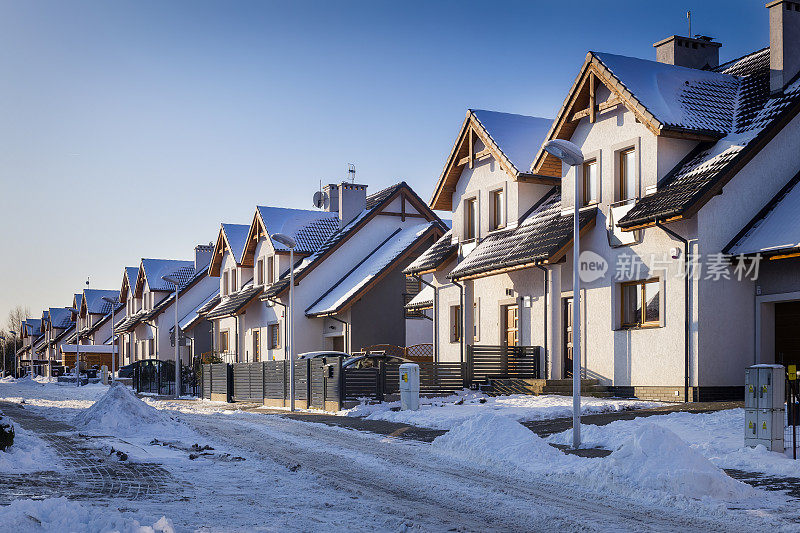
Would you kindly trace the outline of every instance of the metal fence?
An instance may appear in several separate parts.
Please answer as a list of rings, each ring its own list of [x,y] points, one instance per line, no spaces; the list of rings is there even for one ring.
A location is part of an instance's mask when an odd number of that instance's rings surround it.
[[[329,357],[294,361],[295,407],[300,408],[314,408],[339,411],[345,403],[367,399],[380,401],[399,393],[399,365],[380,361],[376,367],[368,368],[342,367],[343,358]],[[464,388],[472,387],[491,378],[540,378],[540,347],[469,346],[465,362],[418,362],[420,369],[420,392],[426,394],[451,394]],[[226,401],[253,401],[276,407],[288,406],[290,401],[289,361],[266,361],[268,362],[202,364],[202,397]]]
[[[132,383],[137,393],[147,393],[163,395],[175,395],[175,363],[171,361],[166,361],[154,359],[135,361]],[[199,360],[190,365],[181,364],[181,394],[197,396],[200,392],[200,380],[198,375],[200,367]]]

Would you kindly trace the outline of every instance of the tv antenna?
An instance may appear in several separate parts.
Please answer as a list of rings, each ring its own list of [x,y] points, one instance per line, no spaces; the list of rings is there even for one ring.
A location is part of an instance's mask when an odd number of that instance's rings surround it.
[[[686,15],[688,23],[688,35],[691,39],[692,37],[691,18],[691,11],[687,11]]]
[[[349,162],[348,167],[348,178],[350,179],[351,183],[355,183],[356,172],[356,168],[354,164]]]

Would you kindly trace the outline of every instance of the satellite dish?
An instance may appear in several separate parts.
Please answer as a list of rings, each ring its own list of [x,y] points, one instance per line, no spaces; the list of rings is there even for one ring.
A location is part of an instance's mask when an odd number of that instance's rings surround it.
[[[326,208],[328,204],[328,196],[325,192],[321,191],[316,191],[313,196],[313,203],[315,207],[320,208]]]

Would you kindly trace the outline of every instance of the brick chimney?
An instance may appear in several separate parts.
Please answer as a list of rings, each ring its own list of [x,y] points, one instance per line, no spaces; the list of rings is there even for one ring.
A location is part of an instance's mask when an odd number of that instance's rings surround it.
[[[654,44],[657,61],[662,63],[697,69],[712,68],[719,66],[719,48],[723,45],[717,42],[713,42],[712,38],[703,36],[691,37],[684,37],[673,35]]]
[[[769,12],[770,70],[770,89],[773,93],[782,91],[793,79],[800,70],[800,1],[780,0],[775,0],[766,4]]]
[[[367,186],[364,185],[345,182],[338,184],[330,184],[324,187],[324,191],[328,197],[328,202],[327,211],[334,212],[338,212],[340,221],[340,227],[344,227],[361,213],[366,207],[366,196]]]
[[[214,248],[213,244],[211,243],[206,245],[200,244],[195,247],[195,260],[194,265],[195,273],[202,269],[206,269],[211,261]]]

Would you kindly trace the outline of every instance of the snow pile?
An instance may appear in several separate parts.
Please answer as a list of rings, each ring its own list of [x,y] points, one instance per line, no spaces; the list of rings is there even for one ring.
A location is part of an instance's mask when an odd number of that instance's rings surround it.
[[[756,491],[752,487],[729,477],[700,453],[688,445],[670,430],[652,423],[647,423],[638,428],[632,438],[625,443],[604,460],[597,463],[597,472],[602,473],[615,480],[622,480],[631,485],[680,494],[692,498],[712,497],[716,499],[738,499],[753,496]]]
[[[116,435],[139,434],[143,431],[162,434],[171,432],[174,424],[165,414],[137,398],[126,386],[119,382],[115,382],[109,388],[107,393],[87,409],[81,412],[72,421],[78,427],[103,432],[111,432]]]
[[[151,525],[142,525],[136,520],[125,517],[117,511],[98,507],[89,507],[79,502],[69,501],[65,498],[52,498],[43,500],[16,500],[6,507],[0,507],[0,522],[5,530],[17,533],[52,532],[56,533],[77,531],[133,533],[174,533],[174,528],[171,520],[162,517]]]
[[[0,451],[0,473],[7,474],[22,474],[37,471],[50,471],[61,470],[62,466],[50,448],[40,439],[30,432],[21,428],[18,424],[14,424],[15,436],[13,445],[4,451]]]
[[[0,383],[14,383],[17,381],[13,376],[9,375],[10,376],[7,376],[0,378]]]
[[[357,406],[342,413],[351,416],[361,416],[371,420],[382,420],[436,429],[450,429],[478,415],[485,413],[492,413],[519,421],[529,421],[568,417],[572,415],[572,396],[548,395],[533,396],[520,394],[504,396],[488,397],[479,393],[463,393],[441,398],[422,398],[419,411],[398,411],[399,402],[394,402]],[[637,400],[585,397],[581,397],[581,414],[589,414],[655,407],[662,404]]]
[[[517,422],[508,418],[490,413],[484,413],[469,419],[434,440],[432,446],[434,450],[465,460],[487,464],[510,463],[518,466],[527,465],[536,462],[543,462],[550,465],[555,462],[563,460],[565,456],[537,435]]]

